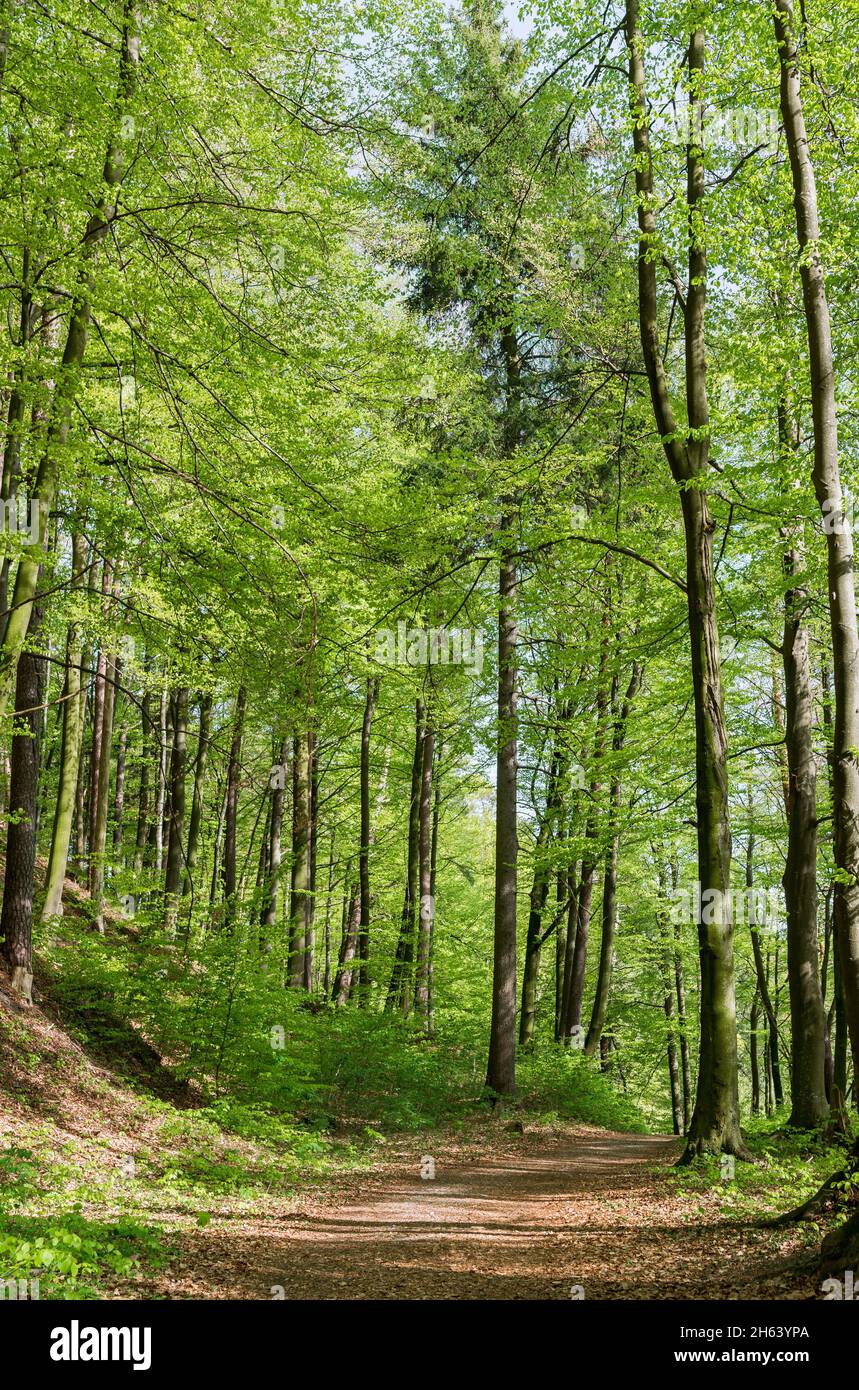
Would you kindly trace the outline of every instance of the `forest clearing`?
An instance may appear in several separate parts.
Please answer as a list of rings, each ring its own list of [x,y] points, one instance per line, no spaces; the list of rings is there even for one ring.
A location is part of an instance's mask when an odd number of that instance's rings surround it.
[[[0,344],[0,1303],[319,1301],[853,1302],[859,1255],[859,648],[853,551],[857,464],[856,289],[859,262],[858,0],[521,0],[231,0],[0,0]],[[56,1354],[78,1358],[79,1323]]]

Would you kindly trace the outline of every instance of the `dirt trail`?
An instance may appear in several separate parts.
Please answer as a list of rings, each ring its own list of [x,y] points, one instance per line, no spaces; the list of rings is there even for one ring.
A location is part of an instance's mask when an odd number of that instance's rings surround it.
[[[726,1221],[707,1198],[681,1199],[653,1166],[668,1164],[678,1152],[676,1139],[585,1130],[573,1138],[534,1133],[519,1137],[518,1149],[467,1163],[436,1159],[436,1179],[421,1180],[418,1156],[412,1154],[393,1171],[361,1177],[359,1200],[313,1202],[309,1210],[273,1221],[227,1222],[223,1231],[206,1231],[184,1246],[182,1261],[189,1283],[163,1290],[167,1297],[202,1296],[193,1285],[202,1267],[220,1267],[218,1297],[271,1298],[279,1287],[285,1299],[570,1299],[578,1285],[586,1298],[799,1298],[813,1296],[814,1286],[792,1238]]]

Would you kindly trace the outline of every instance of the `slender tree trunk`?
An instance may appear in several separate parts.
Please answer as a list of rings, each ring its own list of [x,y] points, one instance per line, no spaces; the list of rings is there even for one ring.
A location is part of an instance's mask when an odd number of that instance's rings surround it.
[[[534,866],[523,973],[519,1031],[519,1048],[530,1048],[534,1042],[538,984],[543,941],[542,934],[542,922],[549,889],[551,865],[547,857],[547,851],[553,837],[559,809],[559,786],[564,770],[564,764],[556,742],[552,757],[547,789],[546,804],[540,821],[534,849]]]
[[[231,928],[237,914],[237,830],[243,735],[247,701],[246,687],[242,686],[238,690],[235,706],[232,737],[227,772],[224,812],[224,842],[222,872],[222,882],[225,907],[224,924]]]
[[[518,745],[517,724],[517,634],[516,601],[518,580],[516,562],[511,549],[512,515],[502,517],[500,529],[502,552],[499,573],[498,657],[498,717],[496,779],[495,895],[492,1006],[486,1088],[497,1097],[515,1093],[516,1033],[517,868],[518,854],[517,798]]]
[[[419,698],[415,710],[415,741],[411,775],[408,827],[406,879],[399,935],[385,1009],[400,1008],[405,1014],[410,1012],[413,996],[412,975],[419,891],[419,851],[420,801],[424,739],[424,706]]]
[[[141,706],[141,744],[137,826],[135,843],[134,870],[135,874],[141,874],[144,864],[149,837],[149,827],[151,808],[150,781],[150,767],[153,754],[153,744],[152,695],[147,689],[143,695]]]
[[[157,776],[154,820],[150,827],[150,842],[154,855],[155,872],[160,875],[163,868],[164,833],[168,783],[167,774],[169,752],[168,739],[169,722],[168,717],[168,706],[166,690],[162,688],[159,701],[158,737],[157,750]]]
[[[681,1071],[683,1091],[683,1133],[687,1132],[691,1119],[693,1104],[693,1093],[691,1055],[688,1040],[685,984],[683,962],[680,946],[680,924],[675,924],[674,970],[677,1001],[677,1021],[679,1033]]]
[[[554,1041],[559,1042],[561,1028],[565,961],[567,935],[566,924],[562,915],[556,932],[554,994],[555,998],[554,1017]],[[562,911],[566,898],[566,875],[564,871],[559,871],[556,876],[556,899],[558,910]]]
[[[100,932],[104,931],[103,909],[109,806],[111,759],[116,692],[121,666],[120,659],[103,652],[99,658],[99,673],[96,680],[98,700],[99,677],[101,688],[101,705],[99,726],[99,740],[97,752],[94,737],[91,779],[89,882],[94,923]],[[107,619],[112,608],[111,598],[118,595],[118,576],[105,561],[103,581],[103,613]]]
[[[757,980],[757,989],[769,1028],[769,1051],[771,1055],[771,1068],[775,1103],[778,1108],[783,1104],[783,1094],[780,1069],[778,1022],[769,988],[767,966],[764,960],[760,939],[760,929],[763,923],[750,920],[750,927]],[[751,890],[754,885],[754,858],[755,836],[750,830],[748,838],[746,860],[746,890]]]
[[[758,1050],[758,1029],[760,1017],[759,996],[759,991],[756,989],[752,1005],[750,1019],[750,1056],[751,1078],[751,1113],[754,1117],[760,1114],[760,1070]]]
[[[585,1043],[585,1053],[589,1056],[595,1055],[600,1037],[606,1021],[612,980],[614,952],[617,926],[617,876],[620,838],[618,827],[621,793],[621,780],[617,763],[625,742],[627,723],[631,706],[641,680],[641,668],[636,662],[622,704],[618,710],[618,676],[613,679],[611,700],[614,717],[614,729],[612,741],[613,761],[609,798],[608,821],[609,844],[606,854],[603,885],[601,946],[598,977],[591,1019]]]
[[[282,853],[282,829],[285,799],[285,777],[288,760],[288,740],[284,738],[279,745],[279,761],[276,768],[276,774],[270,781],[272,794],[268,841],[268,851],[266,881],[266,891],[261,920],[261,948],[266,948],[276,928],[280,893],[280,877]]]
[[[328,881],[326,899],[324,930],[324,946],[322,991],[325,999],[329,999],[331,987],[331,916],[335,870],[335,846],[336,830],[332,828],[330,834],[328,869]]]
[[[362,725],[360,755],[360,832],[359,867],[360,915],[359,954],[361,962],[360,977],[361,1003],[369,1003],[370,973],[369,963],[370,945],[370,910],[369,855],[371,830],[370,819],[370,756],[372,724],[379,684],[377,676],[367,679],[365,704]]]
[[[435,1037],[435,1001],[434,968],[436,932],[436,892],[440,813],[441,803],[441,768],[442,748],[440,739],[435,746],[434,787],[430,857],[430,894],[433,906],[432,918],[429,925],[428,986],[428,1036]]]
[[[173,722],[173,739],[170,772],[170,809],[164,895],[165,915],[165,928],[169,936],[175,932],[184,870],[183,858],[185,830],[185,784],[187,757],[187,727],[189,692],[186,687],[178,687],[172,699]]]
[[[357,954],[360,923],[360,884],[355,880],[347,899],[346,918],[333,993],[333,1001],[337,1007],[342,1007],[349,1001],[357,969],[354,963]]]
[[[42,914],[43,921],[53,916],[61,916],[63,911],[62,897],[70,844],[83,741],[85,705],[81,697],[82,681],[82,647],[81,628],[73,622],[68,629],[66,655],[66,675],[64,689],[62,734],[59,779],[46,881],[46,894]],[[83,586],[87,562],[87,542],[83,535],[76,531],[72,539],[72,589],[79,589]]]
[[[419,907],[414,1009],[417,1016],[423,1021],[424,1030],[429,1032],[429,984],[430,946],[434,917],[434,901],[432,885],[432,785],[435,733],[428,723],[423,736],[422,769],[419,799]]]
[[[318,802],[318,769],[315,736],[313,732],[307,733],[308,795],[308,889],[304,904],[304,939],[303,988],[309,993],[313,991],[314,982],[315,930],[317,822]],[[367,999],[367,992],[362,990],[362,1000]],[[368,935],[365,942],[368,948],[369,942]],[[367,965],[368,956],[362,964]]]
[[[306,926],[306,906],[309,889],[309,830],[310,808],[310,774],[308,740],[306,733],[293,738],[293,808],[289,948],[289,980],[292,987],[305,988]]]
[[[125,798],[128,734],[126,717],[124,714],[118,740],[115,790],[114,795],[112,849],[115,860],[120,864],[124,863],[123,849],[123,825]]]
[[[182,894],[192,893],[194,876],[198,860],[203,811],[206,774],[210,747],[213,697],[210,692],[198,697],[199,718],[197,747],[194,772],[194,780]]]

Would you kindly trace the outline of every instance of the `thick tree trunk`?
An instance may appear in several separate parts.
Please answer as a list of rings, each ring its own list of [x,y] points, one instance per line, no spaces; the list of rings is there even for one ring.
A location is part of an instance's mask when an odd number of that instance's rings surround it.
[[[727,782],[727,737],[725,729],[712,548],[713,523],[701,481],[708,471],[710,434],[704,327],[707,281],[703,210],[705,175],[702,152],[694,132],[687,147],[687,199],[689,234],[688,283],[684,315],[687,432],[679,426],[672,407],[661,347],[654,251],[657,234],[642,38],[638,18],[638,0],[626,0],[626,38],[628,47],[640,237],[638,264],[639,312],[642,346],[656,425],[673,478],[680,488],[686,550],[686,583],[696,730],[696,800],[700,894],[710,893],[712,921],[698,923],[701,976],[700,1055],[697,1094],[684,1161],[703,1151],[725,1151],[746,1156],[739,1125],[736,1011],[730,890],[731,846]],[[690,38],[687,59],[692,132],[700,128],[701,107],[700,84],[704,74],[706,45],[703,31],[695,29]]]
[[[31,648],[38,634],[42,611],[34,606],[28,644],[17,666],[15,732],[12,739],[10,783],[10,821],[7,838],[5,873],[0,929],[2,961],[10,977],[13,991],[26,1005],[32,1003],[32,920],[36,843],[36,817],[39,769],[39,734],[43,680],[43,661]]]
[[[851,526],[843,517],[843,499],[840,474],[835,372],[830,315],[820,252],[820,233],[816,181],[804,119],[793,0],[774,0],[774,25],[780,65],[780,106],[792,177],[800,269],[809,355],[814,446],[813,482],[827,537],[827,568],[834,669],[835,715],[833,759],[834,786],[835,932],[854,1067],[859,1067],[859,755],[859,651]]]
[[[791,1012],[791,1111],[789,1124],[796,1129],[815,1129],[825,1121],[829,1113],[825,1080],[825,1018],[819,971],[817,879],[817,827],[816,760],[814,741],[815,712],[811,686],[809,654],[809,635],[805,620],[808,596],[803,586],[793,585],[785,592],[784,607],[783,661],[785,680],[785,738],[788,766],[786,813],[788,818],[788,848],[783,880],[787,917],[788,982]],[[796,451],[799,433],[785,406],[779,410],[779,438],[782,449]],[[789,581],[803,570],[802,554],[797,543],[784,554],[783,569]]]
[[[121,184],[125,170],[124,149],[120,128],[123,111],[133,95],[139,63],[140,21],[136,0],[124,0],[115,127],[109,143],[103,173],[104,192],[88,222],[82,242],[82,267],[50,409],[47,438],[32,490],[32,500],[37,504],[39,515],[39,542],[25,548],[19,561],[12,603],[0,650],[0,720],[4,714],[15,683],[16,666],[30,623],[41,564],[45,557],[48,540],[48,522],[58,491],[60,462],[68,443],[72,414],[88,338],[95,271],[101,247],[117,215],[117,203],[111,200]]]

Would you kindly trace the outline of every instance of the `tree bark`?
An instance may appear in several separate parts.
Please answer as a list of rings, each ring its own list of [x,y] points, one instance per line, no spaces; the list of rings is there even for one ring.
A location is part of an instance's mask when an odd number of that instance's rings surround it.
[[[689,431],[679,429],[671,402],[660,342],[655,256],[657,234],[642,37],[638,18],[638,0],[626,0],[625,24],[634,125],[633,135],[639,230],[638,284],[641,339],[656,427],[674,480],[680,489],[686,551],[686,581],[696,732],[696,803],[700,893],[715,894],[711,921],[698,923],[701,976],[700,1054],[697,1093],[684,1161],[701,1152],[724,1151],[747,1156],[739,1126],[736,1010],[730,892],[731,845],[727,780],[727,738],[724,716],[712,546],[713,522],[701,480],[708,474],[710,437],[704,327],[707,281],[707,258],[703,238],[704,165],[698,136],[701,114],[700,82],[705,68],[705,35],[699,28],[691,34],[687,58],[692,132],[687,149],[687,201],[689,236],[688,281],[684,313],[686,411]]]
[[[76,396],[88,338],[95,273],[100,250],[117,215],[116,195],[125,171],[123,144],[120,134],[121,113],[133,96],[139,64],[140,19],[136,0],[124,0],[115,128],[110,140],[103,171],[104,191],[86,227],[82,245],[83,267],[71,311],[69,327],[51,403],[46,442],[31,493],[39,512],[39,542],[25,548],[18,563],[12,603],[0,650],[0,720],[4,714],[15,683],[17,661],[29,627],[40,570],[47,549],[48,521],[58,491],[60,462],[67,446],[71,426],[72,408]]]
[[[81,697],[82,681],[82,640],[80,625],[74,622],[69,626],[67,638],[59,780],[46,879],[46,894],[42,912],[42,921],[63,914],[62,897],[68,857],[83,742],[85,708]],[[87,565],[87,540],[79,531],[72,536],[72,589],[83,588]]]
[[[601,946],[598,976],[592,1012],[584,1049],[587,1056],[595,1055],[607,1016],[613,970],[614,947],[617,927],[617,876],[620,838],[618,827],[621,793],[621,779],[617,763],[625,742],[627,724],[632,703],[641,681],[641,667],[636,662],[621,706],[617,708],[618,690],[617,675],[613,678],[611,703],[614,719],[614,728],[612,742],[613,762],[611,774],[608,814],[608,848],[606,854],[603,885]]]
[[[292,987],[302,989],[306,987],[305,978],[307,902],[310,887],[309,872],[310,771],[308,738],[307,733],[293,736],[293,808],[289,943],[289,982]]]
[[[510,545],[513,516],[504,515],[500,527],[502,550],[499,574],[498,659],[498,738],[496,769],[496,827],[494,937],[491,1023],[486,1087],[495,1097],[515,1094],[516,1032],[517,870],[518,848],[517,802],[518,739],[517,734],[517,621],[515,609],[518,582],[517,569]]]
[[[830,316],[819,244],[820,231],[816,182],[804,117],[793,0],[774,0],[773,14],[780,69],[780,106],[791,170],[811,381],[811,398],[814,433],[813,483],[827,536],[828,594],[832,637],[835,703],[833,762],[834,786],[835,932],[854,1067],[859,1067],[859,755],[859,650],[851,527],[843,518],[843,500],[840,475],[835,369]]]
[[[170,772],[170,808],[164,894],[165,916],[165,928],[169,936],[175,933],[184,868],[183,860],[185,827],[185,783],[187,759],[187,727],[189,692],[187,687],[178,687],[174,693],[172,704],[173,739]]]
[[[419,801],[419,902],[414,1009],[417,1017],[422,1020],[425,1033],[429,1031],[429,983],[430,947],[434,918],[434,903],[432,879],[432,832],[433,824],[432,791],[435,733],[428,723],[422,741],[422,768]]]
[[[359,861],[360,921],[359,943],[360,969],[360,985],[362,1002],[368,1002],[370,983],[369,955],[370,951],[370,908],[369,857],[371,826],[370,821],[370,755],[372,723],[379,686],[378,677],[372,677],[367,679],[364,713],[362,723],[360,755],[360,838]]]
[[[411,772],[409,811],[407,834],[407,860],[404,899],[397,945],[385,1007],[386,1011],[397,1007],[408,1015],[413,1001],[412,972],[414,953],[419,891],[419,854],[420,802],[424,740],[424,705],[418,698],[415,708],[415,741]]]
[[[41,622],[41,610],[34,606],[28,642],[17,667],[15,732],[12,737],[10,783],[10,820],[7,837],[5,874],[0,928],[2,961],[10,977],[13,992],[25,1005],[32,1003],[32,916],[36,847],[36,817],[39,769],[39,734],[43,679],[43,660],[32,650]]]
[[[788,822],[788,848],[783,880],[787,917],[788,980],[791,1014],[791,1128],[816,1130],[829,1116],[825,1077],[825,1018],[819,971],[817,876],[817,827],[816,758],[813,740],[815,715],[810,676],[809,635],[805,620],[808,598],[805,588],[792,579],[804,569],[799,542],[792,543],[783,558],[783,569],[791,585],[784,597],[783,661],[785,680],[785,739],[788,767],[786,811]],[[779,409],[779,441],[782,449],[795,452],[798,447],[798,429],[785,404]]]
[[[193,891],[194,876],[198,861],[203,812],[206,774],[210,747],[213,697],[210,692],[198,697],[198,734],[194,773],[194,781],[182,891],[185,895]]]
[[[222,866],[222,883],[225,907],[224,922],[227,927],[231,927],[237,914],[237,826],[243,735],[247,701],[246,687],[240,686],[236,699],[231,743],[228,763],[224,811],[224,844]]]

